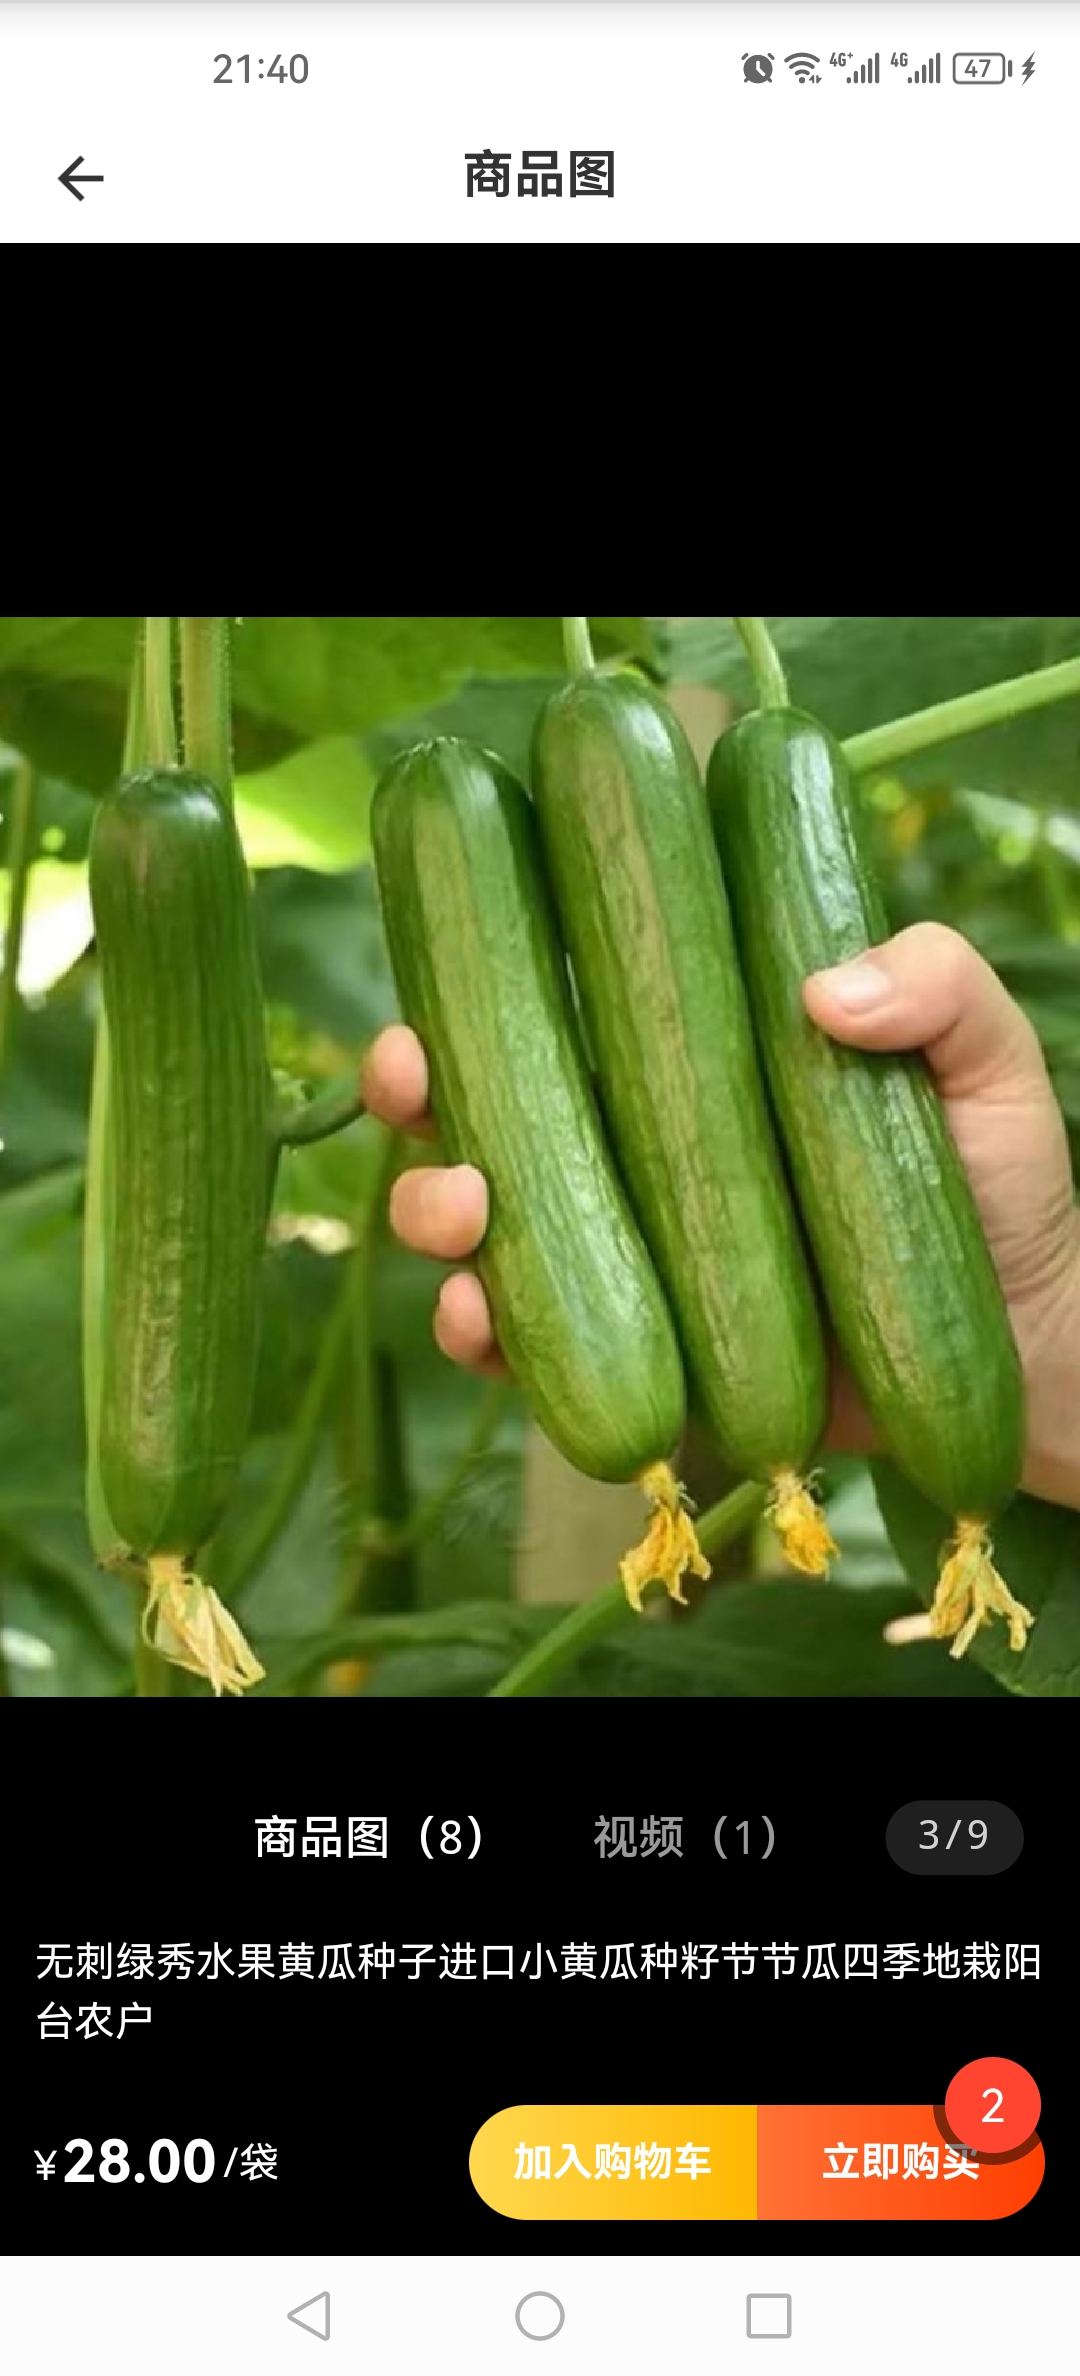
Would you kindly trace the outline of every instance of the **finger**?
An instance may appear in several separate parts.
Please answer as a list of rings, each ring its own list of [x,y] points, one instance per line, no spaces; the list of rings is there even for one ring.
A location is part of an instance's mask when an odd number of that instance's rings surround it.
[[[811,1018],[838,1041],[870,1050],[924,1050],[943,1095],[949,1099],[1023,1096],[1036,1086],[1045,1092],[1048,1077],[1035,1031],[989,965],[963,936],[938,923],[919,923],[843,965],[812,974],[803,984],[804,1001]]]
[[[422,1136],[431,1136],[432,1126],[429,1110],[428,1066],[422,1046],[416,1035],[402,1023],[385,1027],[366,1052],[361,1065],[361,1092],[367,1110],[388,1126]]]
[[[474,1252],[484,1236],[488,1218],[488,1193],[483,1175],[471,1165],[434,1167],[412,1170],[397,1177],[391,1190],[389,1208],[391,1226],[398,1237],[411,1250],[447,1261],[458,1260]]]
[[[479,1279],[473,1273],[455,1273],[445,1281],[439,1295],[434,1318],[434,1336],[440,1350],[453,1362],[487,1376],[500,1377],[506,1375],[506,1366],[495,1343],[486,1295]]]

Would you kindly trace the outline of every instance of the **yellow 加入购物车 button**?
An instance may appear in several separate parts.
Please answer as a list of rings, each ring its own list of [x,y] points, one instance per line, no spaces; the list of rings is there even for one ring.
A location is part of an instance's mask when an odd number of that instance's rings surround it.
[[[679,2105],[598,2106],[515,2105],[492,2115],[477,2133],[470,2152],[470,2175],[475,2189],[492,2209],[517,2219],[754,2219],[757,2193],[756,2106]]]

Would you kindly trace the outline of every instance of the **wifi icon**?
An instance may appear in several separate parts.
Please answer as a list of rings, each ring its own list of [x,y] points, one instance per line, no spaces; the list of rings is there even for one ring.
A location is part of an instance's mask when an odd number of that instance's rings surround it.
[[[820,81],[820,77],[814,72],[820,62],[818,57],[810,53],[793,53],[785,58],[785,63],[801,83]]]

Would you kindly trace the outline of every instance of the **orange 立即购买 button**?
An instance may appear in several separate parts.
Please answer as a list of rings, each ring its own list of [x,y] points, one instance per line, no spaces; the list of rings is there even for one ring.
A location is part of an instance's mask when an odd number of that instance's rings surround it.
[[[759,2106],[758,2111],[758,2218],[762,2220],[1002,2219],[1032,2199],[1042,2180],[1044,2161],[1042,2146],[1035,2141],[1029,2154],[1012,2161],[983,2161],[949,2140],[930,2105]]]

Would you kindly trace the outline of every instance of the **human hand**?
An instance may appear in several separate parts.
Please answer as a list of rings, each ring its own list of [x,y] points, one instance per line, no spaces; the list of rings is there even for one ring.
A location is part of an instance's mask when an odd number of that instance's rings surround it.
[[[808,977],[803,994],[811,1019],[838,1041],[870,1050],[921,1050],[926,1057],[970,1182],[1007,1302],[1026,1378],[1028,1431],[1023,1486],[1044,1498],[1080,1508],[1080,1224],[1064,1127],[1034,1030],[987,963],[962,936],[940,924],[917,924],[848,964]],[[391,1224],[403,1244],[450,1263],[470,1257],[482,1240],[488,1217],[487,1185],[478,1169],[463,1165],[420,1169],[399,1176],[391,1197]],[[391,1126],[408,1131],[429,1131],[427,1066],[420,1043],[403,1025],[383,1031],[364,1060],[363,1089],[368,1108]],[[435,1314],[435,1339],[449,1359],[487,1375],[503,1371],[481,1282],[470,1272],[455,1272],[443,1284]],[[837,1362],[827,1443],[831,1449],[871,1450],[873,1435],[850,1378]]]

